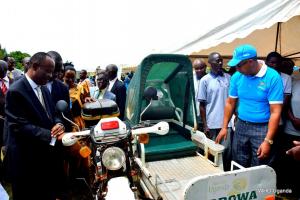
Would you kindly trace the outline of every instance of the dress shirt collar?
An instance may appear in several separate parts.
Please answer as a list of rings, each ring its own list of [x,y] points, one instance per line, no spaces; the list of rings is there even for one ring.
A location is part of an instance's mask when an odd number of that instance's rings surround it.
[[[25,76],[33,90],[35,90],[38,86],[26,73]]]

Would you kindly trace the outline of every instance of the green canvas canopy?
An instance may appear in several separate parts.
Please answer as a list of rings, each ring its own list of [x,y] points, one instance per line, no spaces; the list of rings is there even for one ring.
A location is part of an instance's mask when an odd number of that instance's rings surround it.
[[[127,91],[127,96],[125,116],[127,121],[132,125],[137,125],[140,121],[140,116],[142,112],[149,103],[143,96],[145,88],[149,86],[155,87],[158,91],[158,97],[163,104],[174,106],[178,112],[177,116],[181,116],[183,124],[194,126],[196,118],[195,110],[196,110],[194,97],[195,95],[193,80],[192,65],[187,56],[171,54],[154,54],[146,57],[138,67],[131,81]],[[159,119],[160,116],[154,116],[160,114],[154,112],[152,117]],[[172,118],[176,120],[178,118],[174,115]]]

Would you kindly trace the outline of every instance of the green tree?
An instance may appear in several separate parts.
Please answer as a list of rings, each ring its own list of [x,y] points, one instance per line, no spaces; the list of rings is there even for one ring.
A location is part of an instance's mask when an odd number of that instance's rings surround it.
[[[4,50],[3,48],[2,50],[0,45],[0,60],[3,60],[4,58],[7,54],[5,47]]]
[[[12,51],[14,52],[10,52],[9,55],[9,56],[14,58],[16,63],[16,68],[21,69],[19,70],[24,70],[23,68],[22,61],[25,57],[29,57],[31,56],[27,53],[24,53],[20,51]]]

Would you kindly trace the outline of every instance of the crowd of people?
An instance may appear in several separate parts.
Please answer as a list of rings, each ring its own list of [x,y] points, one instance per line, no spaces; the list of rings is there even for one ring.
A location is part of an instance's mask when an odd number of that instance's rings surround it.
[[[78,82],[76,78],[76,71],[73,64],[69,63],[64,65],[62,58],[58,52],[52,51],[47,53],[39,52],[23,60],[24,72],[16,69],[14,60],[11,56],[0,61],[0,144],[4,156],[2,173],[0,179],[11,182],[13,199],[68,199],[67,188],[68,172],[79,173],[88,178],[87,170],[82,172],[77,172],[77,165],[84,169],[88,168],[88,158],[79,159],[65,152],[60,141],[66,132],[77,131],[86,127],[85,122],[82,118],[81,111],[84,103],[94,101],[98,99],[109,99],[115,101],[120,111],[120,120],[124,119],[126,96],[126,90],[134,72],[127,74],[122,81],[117,78],[118,68],[115,64],[108,65],[105,70],[96,68],[95,87],[87,75],[87,70],[81,70]],[[224,170],[228,172],[232,160],[245,167],[250,167],[265,164],[274,168],[277,174],[277,187],[283,189],[292,189],[294,195],[299,197],[299,182],[300,174],[297,170],[300,166],[300,74],[293,74],[294,64],[292,60],[284,58],[277,52],[270,52],[265,61],[257,59],[257,52],[254,46],[248,45],[241,45],[234,50],[233,57],[228,63],[229,71],[224,70],[222,54],[214,52],[208,56],[208,63],[201,59],[193,60],[195,90],[200,130],[204,132],[209,138],[226,146],[223,154]],[[60,100],[66,100],[68,107],[65,115],[74,122],[76,126],[63,119],[55,109],[55,105]],[[66,160],[70,161],[68,167],[70,171],[66,172]]]
[[[1,172],[1,182],[5,180],[11,183],[12,189],[12,195],[14,200],[23,199],[69,199],[68,190],[68,173],[73,173],[76,177],[80,172],[82,176],[88,176],[89,171],[85,170],[88,166],[89,159],[78,158],[78,153],[74,156],[71,152],[62,147],[61,140],[65,132],[78,131],[77,127],[81,129],[85,128],[85,123],[81,116],[81,110],[84,103],[94,101],[97,99],[110,99],[116,102],[120,111],[120,118],[123,119],[126,99],[126,88],[123,82],[117,79],[118,67],[113,64],[107,66],[105,70],[97,70],[96,79],[97,86],[93,87],[87,75],[87,70],[80,71],[79,81],[76,81],[76,71],[74,67],[71,63],[64,65],[62,58],[58,52],[51,51],[47,53],[43,52],[38,52],[31,57],[23,59],[24,72],[15,68],[15,63],[13,57],[8,57],[4,60],[0,60],[0,111],[1,118],[0,122],[2,155],[4,155]],[[64,100],[69,105],[65,115],[74,122],[77,126],[74,126],[62,118],[60,113],[56,112],[55,105],[60,100]],[[93,91],[89,91],[92,87]]]
[[[210,66],[210,72],[206,75],[206,64],[203,59],[197,59],[193,62],[194,74],[194,82],[196,94],[196,99],[199,103],[199,110],[198,115],[200,119],[200,126],[202,131],[211,139],[223,144],[225,148],[223,155],[224,170],[230,170],[231,159],[244,167],[250,167],[264,164],[273,167],[277,174],[277,187],[280,189],[290,189],[294,192],[290,194],[299,198],[299,181],[300,175],[299,171],[300,163],[300,130],[299,124],[300,120],[299,105],[299,88],[298,88],[300,77],[298,73],[292,75],[294,64],[292,60],[282,57],[278,52],[272,52],[268,54],[265,61],[257,59],[257,52],[254,46],[248,45],[242,45],[237,47],[233,53],[233,58],[226,64],[231,68],[230,73],[224,73],[222,56],[216,52],[211,53],[208,58],[208,62]]]

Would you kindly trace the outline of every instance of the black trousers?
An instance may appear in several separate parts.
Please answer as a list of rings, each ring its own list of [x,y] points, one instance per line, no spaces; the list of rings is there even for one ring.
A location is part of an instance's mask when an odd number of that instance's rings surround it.
[[[300,198],[300,181],[299,183],[300,177],[300,161],[295,161],[292,156],[286,155],[286,151],[293,147],[294,147],[293,141],[300,141],[300,137],[299,136],[295,136],[283,133],[278,134],[278,151],[275,162],[273,167],[276,172],[277,178],[277,189],[291,189],[293,193],[289,194],[281,194],[283,195],[293,197]]]
[[[29,180],[26,178],[23,180],[13,180],[12,185],[12,190],[13,200],[23,200],[27,199],[34,200],[55,200],[55,193],[54,189],[55,185],[50,184],[52,183],[46,183],[48,184],[36,182],[34,182],[38,180],[33,180],[36,178]]]
[[[0,121],[0,152],[3,145],[4,145],[3,142],[3,134],[4,126],[4,122],[1,118]],[[1,158],[0,161],[0,182],[1,184],[4,178],[4,169],[3,164]]]

